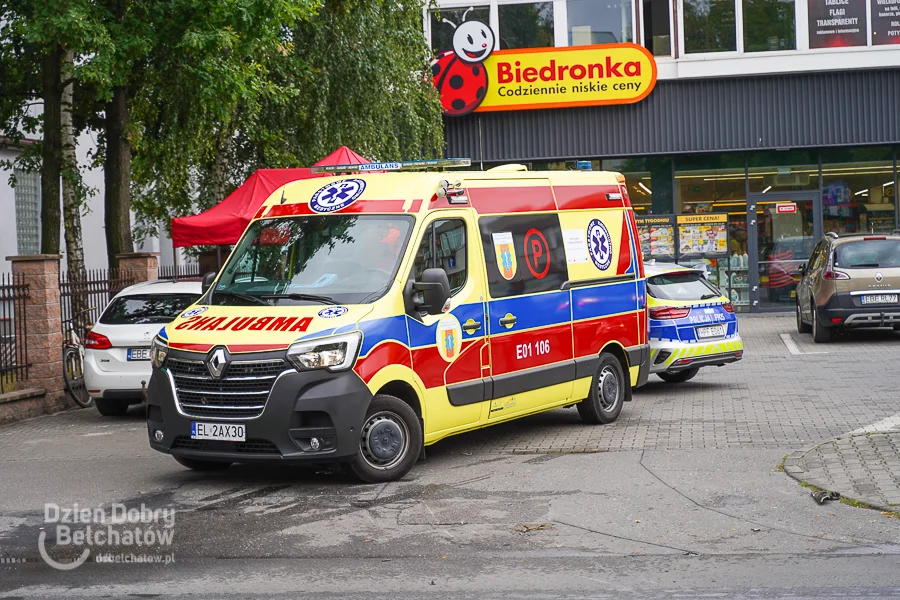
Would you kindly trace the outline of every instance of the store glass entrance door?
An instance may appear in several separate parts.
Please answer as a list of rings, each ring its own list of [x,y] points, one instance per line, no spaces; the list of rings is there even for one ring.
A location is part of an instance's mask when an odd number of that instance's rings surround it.
[[[756,282],[754,308],[761,310],[774,309],[779,310],[792,309],[796,301],[796,288],[800,278],[799,266],[807,262],[818,239],[815,224],[816,201],[819,192],[796,192],[780,193],[773,191],[763,194],[751,194],[749,199],[750,219],[748,235],[757,240],[757,261],[751,261],[751,281]],[[752,217],[755,207],[756,219]]]

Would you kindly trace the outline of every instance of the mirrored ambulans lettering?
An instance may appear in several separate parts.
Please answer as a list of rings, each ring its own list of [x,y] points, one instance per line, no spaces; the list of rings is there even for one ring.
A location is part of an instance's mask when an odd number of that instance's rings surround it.
[[[303,332],[307,330],[313,319],[309,317],[300,318],[294,317],[236,317],[232,318],[222,317],[201,317],[197,315],[175,325],[175,330],[210,331],[241,331],[247,329],[253,331],[272,331]]]

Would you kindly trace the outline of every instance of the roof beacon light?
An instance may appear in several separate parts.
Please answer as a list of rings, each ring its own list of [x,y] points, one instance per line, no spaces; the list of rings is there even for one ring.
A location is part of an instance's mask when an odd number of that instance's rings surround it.
[[[421,160],[413,161],[389,162],[380,162],[361,164],[329,165],[313,166],[309,168],[311,173],[344,173],[355,172],[360,173],[376,171],[410,171],[430,169],[440,169],[454,167],[466,167],[471,166],[471,160],[467,158],[452,158],[448,159]]]

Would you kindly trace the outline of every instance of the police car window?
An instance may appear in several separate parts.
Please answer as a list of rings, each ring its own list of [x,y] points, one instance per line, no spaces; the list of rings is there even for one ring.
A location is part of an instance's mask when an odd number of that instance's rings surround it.
[[[721,297],[721,292],[708,283],[704,277],[699,272],[685,272],[681,273],[670,273],[653,276],[647,279],[648,292],[652,297],[664,300],[689,301],[700,301]]]
[[[421,280],[422,273],[429,268],[441,268],[447,273],[451,288],[451,295],[456,294],[465,284],[467,277],[467,250],[465,222],[459,218],[433,221],[426,229],[415,255],[413,273],[414,279]]]
[[[567,279],[567,266],[559,219],[555,214],[534,214],[525,216],[480,217],[479,225],[486,262],[490,294],[492,298],[499,298],[557,290]]]

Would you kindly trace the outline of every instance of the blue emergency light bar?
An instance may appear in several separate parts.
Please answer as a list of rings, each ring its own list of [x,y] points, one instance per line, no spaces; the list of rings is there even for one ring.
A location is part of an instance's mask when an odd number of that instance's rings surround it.
[[[389,171],[408,171],[435,168],[466,167],[471,166],[471,160],[467,158],[452,158],[448,159],[440,159],[393,162],[380,162],[360,164],[334,165],[313,166],[309,168],[312,173],[333,173],[356,172]]]

